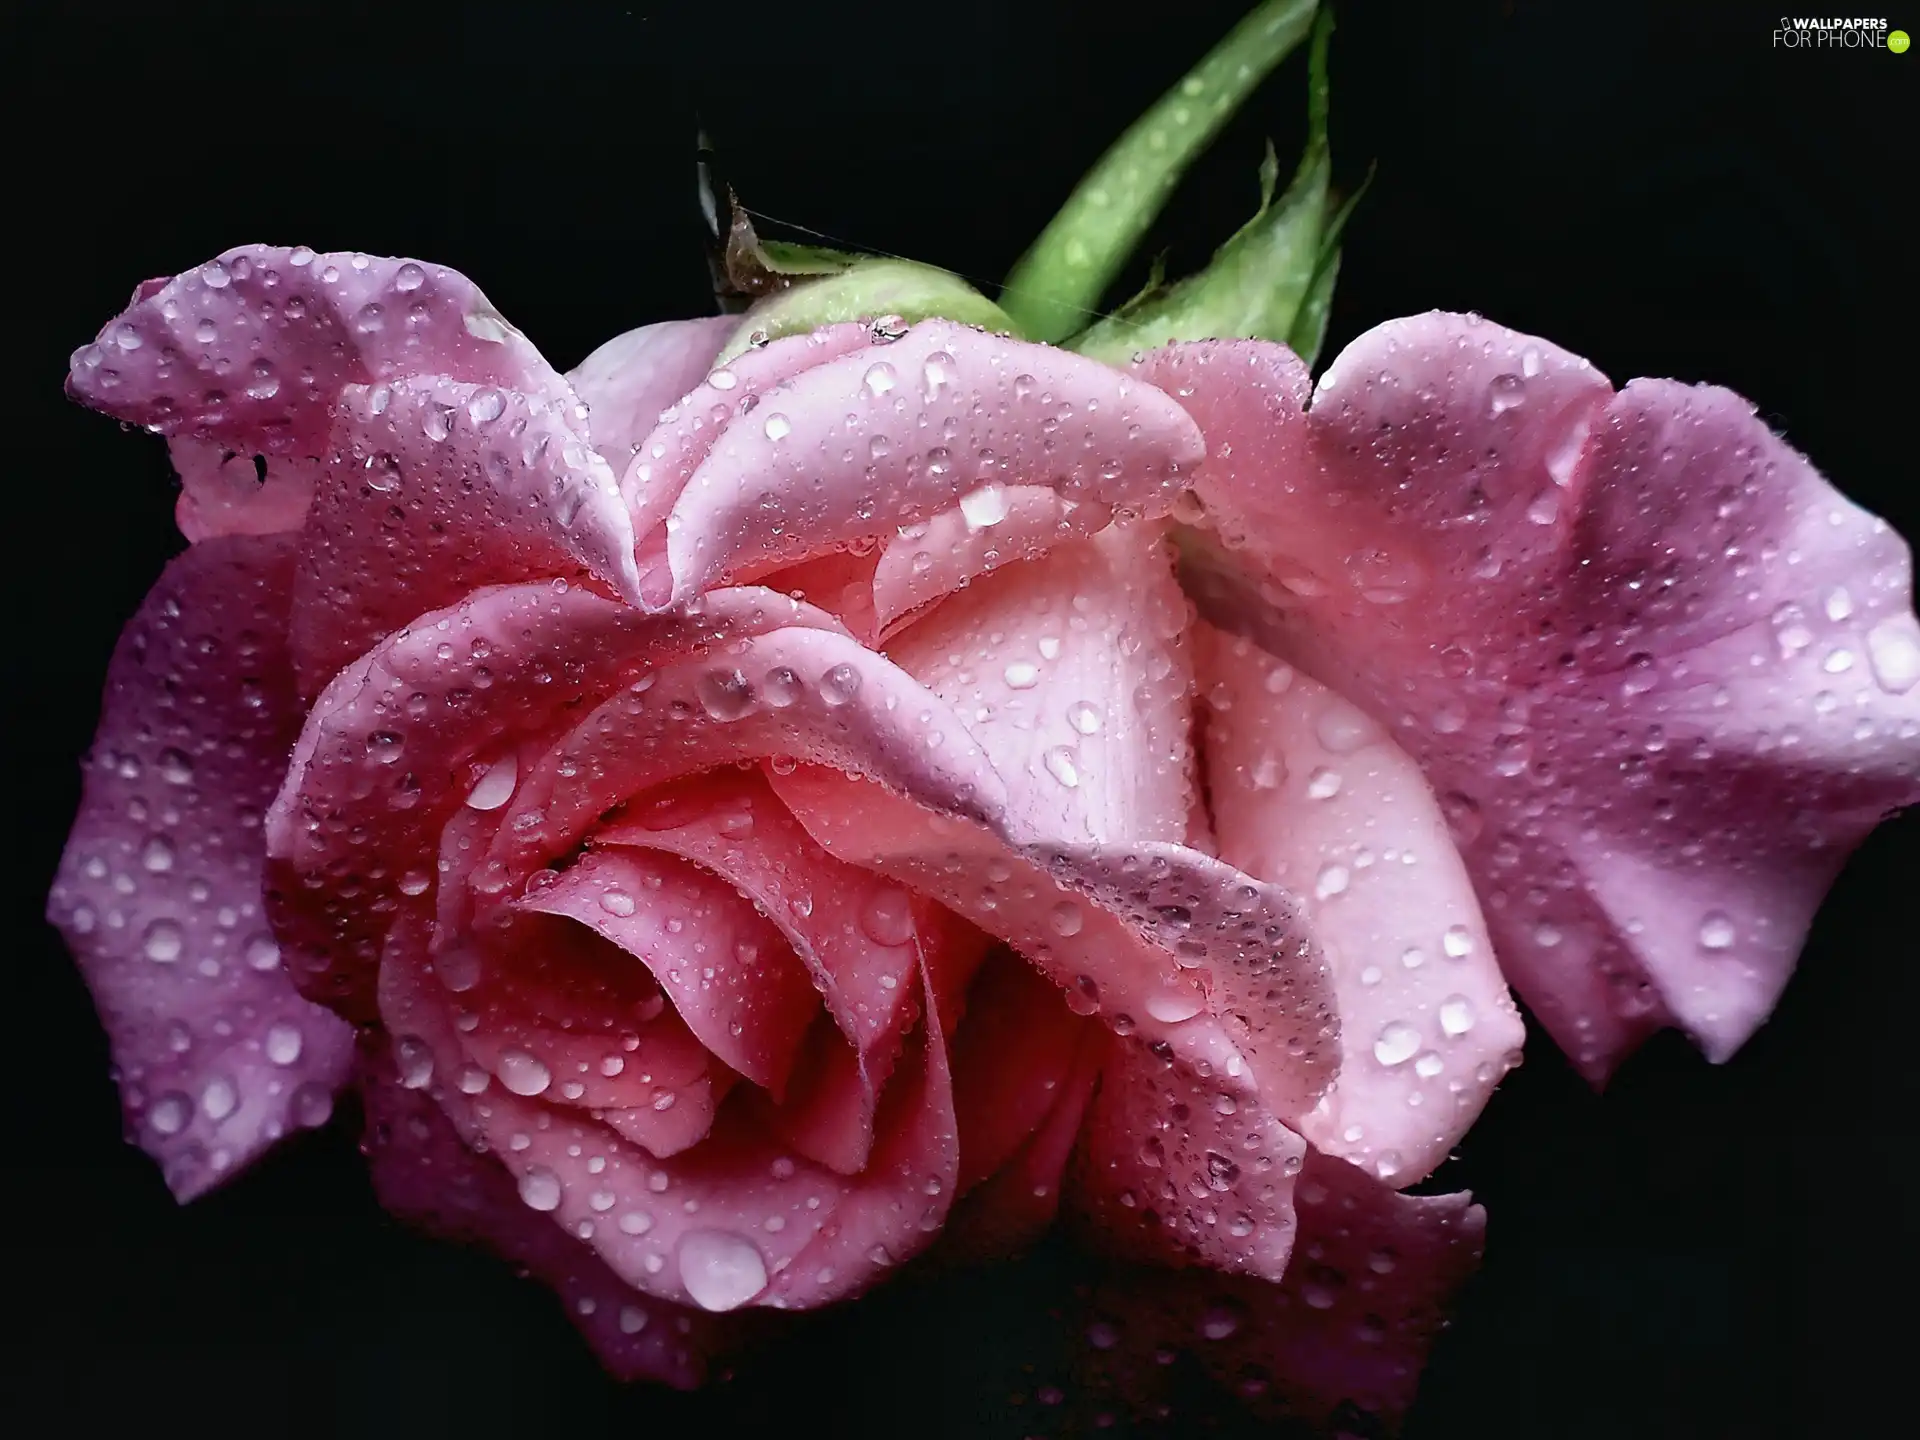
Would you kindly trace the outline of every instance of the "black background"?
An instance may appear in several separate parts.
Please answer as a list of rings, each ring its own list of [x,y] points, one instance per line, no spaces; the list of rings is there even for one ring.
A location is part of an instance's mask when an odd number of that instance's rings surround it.
[[[376,1210],[343,1128],[302,1140],[213,1198],[176,1210],[151,1165],[120,1142],[117,1108],[85,992],[38,911],[70,815],[111,642],[177,541],[162,447],[63,402],[65,356],[121,307],[133,285],[251,240],[424,256],[467,271],[561,368],[625,327],[711,308],[692,191],[693,112],[702,112],[748,205],[854,243],[997,279],[1108,140],[1238,16],[1238,0],[1151,6],[994,0],[604,6],[445,4],[432,8],[364,4],[8,6],[3,41],[14,260],[5,308],[10,467],[6,662],[13,853],[1,1044],[6,1419],[30,1404],[74,1434],[133,1424],[216,1434],[490,1435],[727,1434],[804,1427],[833,1436],[1017,1436],[1039,1427],[1030,1395],[1047,1364],[1049,1258],[928,1288],[897,1288],[825,1319],[725,1389],[691,1398],[608,1385],[549,1298],[496,1263],[401,1232]],[[1380,170],[1352,226],[1329,345],[1396,313],[1469,308],[1587,355],[1618,381],[1643,373],[1732,385],[1853,496],[1920,535],[1914,475],[1910,175],[1920,54],[1776,52],[1770,6],[1724,10],[1672,3],[1349,3],[1334,42],[1334,155],[1343,182]],[[1451,1167],[1491,1208],[1490,1256],[1433,1359],[1411,1437],[1844,1436],[1908,1408],[1914,1211],[1901,1176],[1915,1142],[1920,1022],[1912,900],[1920,814],[1883,827],[1841,877],[1774,1022],[1721,1069],[1664,1036],[1596,1098],[1538,1037]],[[1263,134],[1290,160],[1304,131],[1304,62],[1291,61],[1197,170],[1153,239],[1183,272],[1249,213]]]

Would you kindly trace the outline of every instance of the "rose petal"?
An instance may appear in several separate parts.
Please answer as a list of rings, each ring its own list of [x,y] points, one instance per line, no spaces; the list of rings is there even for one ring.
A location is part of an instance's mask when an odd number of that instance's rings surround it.
[[[1395,1193],[1344,1162],[1310,1151],[1293,1189],[1299,1228],[1295,1260],[1278,1286],[1254,1277],[1131,1267],[1115,1274],[1093,1294],[1099,1317],[1089,1329],[1088,1389],[1116,1392],[1144,1414],[1166,1399],[1160,1388],[1171,1373],[1165,1357],[1186,1353],[1234,1396],[1233,1415],[1356,1433],[1394,1433],[1410,1406],[1432,1344],[1445,1324],[1454,1293],[1478,1265],[1486,1216],[1467,1194],[1416,1197]]]
[[[405,1088],[389,1060],[370,1054],[363,1059],[358,1076],[365,1114],[364,1151],[378,1201],[386,1210],[437,1236],[491,1250],[556,1292],[567,1314],[609,1372],[621,1380],[647,1380],[693,1390],[705,1380],[708,1354],[724,1342],[723,1322],[699,1309],[674,1304],[629,1287],[586,1245],[522,1202],[511,1175],[496,1158],[470,1150],[441,1109],[422,1090]]]
[[[628,600],[638,599],[631,524],[610,469],[586,443],[577,402],[424,374],[344,389],[334,404],[334,422],[322,475],[303,536],[292,635],[303,690],[313,694],[339,669],[403,623],[487,585],[588,573]]]
[[[449,269],[406,260],[248,245],[164,283],[142,287],[131,306],[74,356],[67,389],[84,404],[168,436],[266,458],[269,466],[308,472],[319,505],[309,516],[296,619],[294,652],[308,691],[374,637],[478,583],[521,580],[531,573],[584,569],[630,600],[639,600],[631,524],[612,472],[588,447],[583,410],[570,388],[468,280]],[[397,550],[407,583],[357,587]],[[265,517],[217,519],[196,495],[192,522],[256,529]],[[510,409],[538,418],[528,436],[488,444],[514,422]]]
[[[232,537],[207,541],[172,561],[124,633],[110,665],[99,730],[87,765],[82,801],[47,908],[76,958],[107,1030],[131,1136],[158,1162],[175,1196],[190,1200],[248,1163],[286,1131],[323,1122],[351,1061],[351,1029],[295,992],[263,912],[261,814],[279,780],[300,718],[284,647],[293,548],[286,538]]]
[[[1003,1168],[1053,1111],[1076,1064],[1084,1035],[1091,1027],[1064,1006],[1058,989],[1017,956],[1002,950],[989,958],[968,993],[965,1016],[955,1036],[952,1056],[956,1113],[961,1145],[958,1187],[964,1195]]]
[[[903,1064],[882,1104],[872,1162],[859,1177],[844,1177],[788,1153],[737,1110],[721,1114],[707,1140],[682,1154],[658,1162],[578,1111],[559,1110],[496,1088],[470,1097],[436,1079],[431,1092],[469,1143],[487,1144],[513,1175],[522,1200],[585,1239],[621,1279],[653,1295],[715,1311],[753,1304],[807,1309],[857,1292],[929,1241],[950,1203],[955,1164],[951,1088],[939,1026],[922,1025],[911,1062]],[[445,1002],[424,973],[425,921],[402,918],[392,930],[380,975],[381,1018],[391,1031],[419,1034],[434,1051],[437,1077],[459,1053]]]
[[[883,632],[914,611],[967,585],[972,579],[1015,561],[1038,558],[1059,545],[1090,536],[1112,522],[1113,509],[1096,501],[1069,499],[1042,485],[1004,485],[1000,493],[972,494],[966,502],[896,531],[881,550],[871,576],[871,603],[877,632]]]
[[[1479,1113],[1524,1040],[1524,1027],[1502,981],[1471,884],[1435,799],[1415,763],[1370,718],[1317,682],[1250,644],[1202,625],[1198,653],[1202,685],[1212,704],[1204,743],[1211,802],[1223,859],[1301,896],[1330,967],[1343,1028],[1339,1077],[1312,1110],[1292,1120],[1311,1144],[1402,1186],[1437,1167]]]
[[[1333,1078],[1339,1027],[1323,963],[1289,895],[1185,846],[1156,842],[1087,846],[1010,844],[976,825],[936,815],[843,775],[810,766],[773,781],[778,795],[829,852],[926,893],[1014,948],[1055,981],[1082,1013],[1102,1012],[1107,1021],[1251,1091],[1257,1073],[1261,1092],[1280,1114],[1310,1108]]]
[[[183,435],[168,440],[169,456],[183,487],[176,505],[176,522],[184,538],[194,543],[228,534],[264,535],[299,530],[304,523],[321,466],[318,458],[301,455],[248,455],[218,443],[196,440]]]
[[[1111,1254],[1163,1264],[1201,1263],[1213,1269],[1278,1281],[1286,1271],[1294,1243],[1293,1192],[1307,1146],[1255,1097],[1239,1087],[1210,1082],[1153,1055],[1136,1041],[1112,1043],[1086,1122],[1081,1147],[1070,1181],[1070,1204],[1094,1243]]]
[[[647,325],[625,332],[602,344],[565,375],[569,386],[588,408],[592,443],[618,476],[623,475],[638,445],[659,422],[659,414],[701,383],[710,370],[712,360],[739,322],[735,316],[715,316]]]
[[[952,1266],[1004,1260],[1038,1241],[1054,1223],[1060,1206],[1065,1172],[1076,1146],[1088,1106],[1098,1081],[1105,1048],[1103,1033],[1084,1023],[1077,1028],[1072,1064],[1051,1091],[1050,1104],[1018,1147],[986,1177],[961,1193],[931,1259]],[[984,1118],[959,1111],[963,1165]]]
[[[348,1014],[370,1016],[372,983],[389,911],[451,814],[465,801],[498,808],[524,780],[503,756],[506,736],[539,737],[581,703],[642,680],[652,666],[732,638],[783,626],[834,623],[821,613],[758,589],[716,592],[686,610],[651,616],[575,587],[529,584],[484,590],[393,635],[336,677],[311,710],[294,751],[287,778],[266,819],[277,922],[299,940],[297,984]]]
[[[581,721],[519,786],[494,848],[494,859],[508,879],[526,874],[538,857],[565,852],[604,812],[657,784],[733,761],[790,755],[873,776],[894,790],[913,795],[938,813],[976,814],[998,802],[999,781],[961,723],[931,694],[886,660],[841,633],[796,626],[746,638],[720,656],[665,667],[647,690],[618,695]]]
[[[1920,797],[1920,632],[1911,615],[1911,565],[1898,536],[1840,496],[1732,394],[1645,380],[1610,398],[1591,369],[1541,342],[1461,317],[1431,316],[1381,326],[1335,363],[1304,421],[1276,420],[1272,468],[1215,469],[1197,483],[1238,552],[1192,548],[1187,579],[1206,613],[1308,669],[1390,726],[1440,794],[1484,901],[1504,971],[1580,1068],[1597,1083],[1654,1029],[1678,1022],[1716,1059],[1731,1055],[1777,1000],[1813,911],[1845,854],[1889,811]],[[1425,556],[1407,584],[1371,576],[1374,593],[1289,571],[1331,514],[1350,514],[1394,556]],[[1216,447],[1252,422],[1227,373],[1254,367],[1255,345],[1231,366],[1156,358],[1145,373],[1185,396]],[[1390,517],[1364,497],[1393,495]]]
[[[622,846],[595,851],[580,858],[554,881],[516,902],[518,907],[575,919],[647,966],[695,1036],[722,1061],[778,1097],[819,1002],[804,970],[776,926],[724,880],[676,856]]]
[[[717,413],[720,429],[674,499],[666,532],[674,599],[698,593],[728,575],[743,575],[837,548],[937,514],[983,487],[1043,483],[1068,498],[1163,513],[1178,493],[1181,471],[1201,458],[1199,435],[1184,413],[1162,393],[1070,352],[995,337],[941,320],[915,324],[903,338],[832,356],[832,347],[762,396],[750,412]],[[699,414],[695,396],[681,410]]]
[[[888,657],[954,708],[1007,786],[1011,820],[1024,837],[1072,842],[1183,840],[1195,791],[1188,721],[1192,666],[1183,642],[1188,610],[1158,535],[1132,530],[1057,549],[1043,563],[1011,565],[977,581],[888,643]]]
[[[631,806],[625,817],[596,831],[593,844],[603,847],[646,847],[681,856],[724,878],[776,926],[805,965],[843,1036],[869,1061],[895,1050],[913,1015],[916,921],[908,894],[832,857],[805,832],[757,773],[722,771],[663,788]]]
[[[556,912],[545,916],[531,905],[513,910],[511,925],[483,936],[461,935],[433,947],[432,968],[463,1022],[459,1033],[463,1055],[485,1075],[458,1077],[463,1086],[482,1088],[487,1074],[519,1093],[540,1093],[551,1101],[615,1110],[668,1108],[711,1076],[711,1057],[649,971],[615,941]]]

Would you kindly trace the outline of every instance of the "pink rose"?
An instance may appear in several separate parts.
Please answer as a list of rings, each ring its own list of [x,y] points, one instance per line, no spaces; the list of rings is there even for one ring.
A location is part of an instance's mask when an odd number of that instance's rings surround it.
[[[351,1071],[365,1092],[375,1181],[391,1207],[496,1247],[555,1286],[612,1370],[689,1385],[747,1308],[808,1309],[856,1294],[937,1241],[953,1256],[1017,1248],[1062,1212],[1122,1260],[1220,1273],[1258,1323],[1225,1324],[1214,1363],[1264,1365],[1306,1410],[1403,1408],[1444,1297],[1472,1264],[1485,1217],[1463,1197],[1407,1196],[1465,1134],[1523,1040],[1508,981],[1595,1079],[1654,1028],[1678,1023],[1720,1059],[1764,1019],[1840,858],[1883,814],[1920,793],[1920,650],[1905,550],[1724,392],[1642,380],[1622,391],[1553,346],[1469,318],[1429,315],[1379,326],[1336,359],[1314,397],[1293,353],[1263,341],[1175,344],[1122,368],[944,321],[834,325],[748,350],[709,374],[729,322],[662,324],[615,339],[564,378],[457,273],[413,262],[247,246],[136,297],[73,363],[76,398],[169,437],[191,549],[168,569],[117,653],[84,802],[52,901],[107,1023],[132,1131],[187,1199],[327,1108]],[[1360,1359],[1332,1361],[1330,1329],[1367,1340]]]

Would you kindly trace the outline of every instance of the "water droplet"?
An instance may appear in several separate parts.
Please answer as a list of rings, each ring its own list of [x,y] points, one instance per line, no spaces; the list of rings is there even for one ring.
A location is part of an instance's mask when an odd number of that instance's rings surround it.
[[[1404,968],[1411,970],[1419,968],[1425,961],[1426,957],[1424,952],[1419,946],[1407,947],[1402,953],[1401,962]]]
[[[1443,1033],[1449,1037],[1457,1037],[1465,1034],[1473,1028],[1476,1018],[1474,1008],[1470,1000],[1463,995],[1455,994],[1445,999],[1439,1008],[1438,1019]]]
[[[1489,385],[1489,415],[1496,417],[1521,405],[1524,400],[1524,380],[1519,374],[1504,373],[1494,376]]]
[[[822,699],[828,704],[836,707],[850,702],[858,692],[862,683],[859,671],[851,663],[842,663],[831,668],[820,677],[819,688]]]
[[[637,1306],[629,1304],[622,1306],[618,1314],[618,1325],[621,1332],[627,1335],[637,1334],[644,1330],[650,1321],[646,1312]]]
[[[1444,1068],[1444,1060],[1437,1051],[1427,1051],[1416,1057],[1414,1067],[1417,1074],[1422,1078],[1431,1079],[1440,1074]]]
[[[485,812],[499,809],[511,798],[517,783],[517,758],[511,753],[493,764],[477,783],[465,803],[474,810]]]
[[[1073,900],[1063,900],[1052,907],[1050,914],[1050,923],[1055,933],[1065,938],[1079,934],[1084,925],[1084,917],[1081,907]]]
[[[144,931],[142,946],[143,952],[148,959],[160,963],[173,963],[179,959],[184,948],[184,932],[179,924],[169,919],[159,919],[150,923]]]
[[[1038,666],[1030,662],[1020,661],[1009,664],[1004,671],[1004,681],[1010,689],[1019,690],[1031,689],[1038,684],[1040,672]]]
[[[370,734],[365,743],[369,755],[376,763],[387,765],[397,762],[404,750],[404,738],[393,731],[377,731]]]
[[[229,1079],[215,1078],[208,1083],[201,1095],[201,1109],[208,1119],[217,1123],[229,1117],[238,1106],[239,1098],[235,1085]]]
[[[762,1255],[750,1241],[732,1232],[715,1230],[690,1230],[681,1237],[677,1256],[681,1280],[694,1302],[707,1311],[731,1311],[755,1297],[767,1286],[767,1272]]]
[[[878,944],[885,946],[901,946],[909,943],[914,937],[916,929],[910,894],[898,886],[884,884],[875,887],[869,894],[862,912],[862,926],[868,936]]]
[[[551,1212],[558,1208],[563,1196],[563,1186],[559,1176],[552,1169],[542,1166],[533,1166],[519,1176],[518,1189],[521,1200],[531,1209],[541,1212]]]
[[[1383,1027],[1374,1041],[1373,1052],[1377,1061],[1384,1066],[1397,1066],[1412,1058],[1420,1048],[1420,1036],[1417,1029],[1404,1021],[1392,1021]]]
[[[1340,895],[1348,889],[1350,881],[1350,872],[1347,866],[1331,862],[1322,866],[1316,879],[1315,893],[1318,898],[1325,899]]]
[[[696,687],[703,708],[710,717],[723,723],[738,720],[752,711],[755,705],[752,687],[744,673],[737,668],[708,670],[699,677]]]
[[[773,413],[768,415],[764,423],[764,433],[769,440],[777,442],[783,439],[791,433],[792,427],[790,420],[783,414]]]
[[[1442,940],[1442,947],[1445,954],[1451,959],[1462,959],[1472,954],[1475,948],[1475,944],[1472,934],[1465,926],[1455,925],[1445,931]]]
[[[278,967],[280,956],[279,946],[270,934],[258,933],[248,939],[243,948],[243,956],[248,966],[257,971],[270,971]]]
[[[142,868],[151,873],[166,873],[173,868],[175,856],[172,843],[162,836],[156,835],[149,838],[143,849],[141,858]]]
[[[500,1057],[496,1073],[503,1084],[516,1095],[529,1097],[541,1094],[550,1086],[552,1078],[550,1070],[540,1059],[522,1050],[508,1048]]]
[[[1338,754],[1351,753],[1376,738],[1377,728],[1369,717],[1350,704],[1337,698],[1332,698],[1315,719],[1315,732],[1320,743],[1328,752]]]
[[[1702,948],[1711,951],[1723,951],[1731,948],[1737,940],[1737,928],[1731,917],[1723,911],[1714,910],[1707,913],[1702,919],[1698,932],[1698,942]]]
[[[1067,716],[1070,725],[1081,735],[1091,735],[1100,731],[1103,725],[1103,719],[1099,709],[1085,700],[1075,702],[1068,707]]]
[[[192,1113],[192,1103],[186,1095],[176,1091],[161,1095],[154,1103],[148,1113],[149,1124],[159,1135],[170,1136],[178,1133],[187,1125]]]
[[[1149,1016],[1160,1023],[1173,1024],[1184,1022],[1201,1013],[1204,1006],[1200,995],[1188,985],[1153,990],[1148,995],[1143,1005]]]
[[[499,391],[491,388],[484,388],[475,392],[468,402],[467,409],[470,420],[476,426],[486,424],[498,419],[505,409],[505,399]]]
[[[1061,785],[1068,788],[1076,788],[1080,782],[1080,776],[1071,750],[1065,746],[1055,746],[1044,752],[1043,763],[1048,773]]]
[[[1920,682],[1920,637],[1911,618],[1903,616],[1882,621],[1867,634],[1867,645],[1871,669],[1879,686],[1890,694],[1905,694]]]
[[[169,747],[161,751],[157,758],[160,775],[169,785],[184,786],[192,782],[193,776],[193,765],[189,757],[180,749]]]
[[[863,378],[864,386],[871,396],[878,398],[892,391],[898,383],[897,370],[890,364],[883,361],[870,365]]]
[[[968,528],[976,530],[990,527],[1005,519],[1009,511],[1009,503],[1004,487],[996,482],[988,482],[964,494],[959,501],[959,507]]]
[[[303,1050],[303,1036],[300,1030],[291,1024],[279,1023],[270,1027],[266,1033],[263,1048],[268,1059],[276,1065],[287,1066],[297,1062]]]
[[[954,382],[956,369],[954,357],[945,351],[935,351],[926,358],[922,368],[923,396],[929,402],[936,400],[942,390]]]
[[[1341,772],[1325,767],[1318,767],[1310,774],[1306,792],[1310,798],[1317,800],[1329,799],[1339,794],[1343,781]]]
[[[1240,1329],[1241,1321],[1238,1307],[1230,1302],[1224,1302],[1209,1308],[1201,1317],[1198,1327],[1202,1337],[1211,1340],[1222,1340],[1230,1337]]]

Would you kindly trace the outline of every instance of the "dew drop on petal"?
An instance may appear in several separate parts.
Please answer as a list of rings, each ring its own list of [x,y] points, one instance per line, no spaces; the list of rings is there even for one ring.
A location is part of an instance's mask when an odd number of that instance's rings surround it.
[[[716,1312],[734,1310],[756,1296],[766,1287],[768,1277],[763,1256],[749,1240],[728,1230],[690,1230],[681,1237],[677,1254],[680,1278],[692,1299],[703,1309]]]
[[[1383,1027],[1374,1041],[1373,1052],[1377,1061],[1384,1066],[1397,1066],[1412,1058],[1420,1048],[1420,1036],[1417,1029],[1404,1021],[1392,1021]]]

